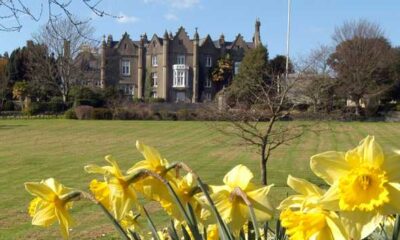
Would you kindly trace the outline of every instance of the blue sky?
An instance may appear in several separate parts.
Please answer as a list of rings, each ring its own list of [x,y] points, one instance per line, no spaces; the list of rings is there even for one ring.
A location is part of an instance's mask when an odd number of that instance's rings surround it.
[[[104,0],[99,7],[115,15],[123,16],[118,19],[97,17],[78,0],[74,0],[70,9],[81,18],[92,18],[91,24],[96,28],[96,37],[100,39],[103,34],[112,34],[115,39],[119,39],[126,30],[133,40],[138,38],[145,31],[150,38],[154,33],[162,36],[166,29],[175,33],[180,26],[184,26],[189,35],[193,36],[194,30],[197,26],[201,37],[210,34],[213,39],[217,39],[223,32],[226,40],[231,41],[239,32],[250,42],[254,31],[255,18],[261,18],[261,36],[263,43],[267,45],[271,56],[285,53],[285,47],[287,16],[287,0],[157,0]],[[400,45],[400,0],[292,0],[292,19],[291,56],[296,58],[304,55],[320,44],[331,44],[331,36],[335,26],[341,25],[346,20],[366,19],[380,24],[384,31],[386,36],[394,46]],[[32,21],[27,16],[21,19],[24,28],[19,32],[0,32],[0,53],[7,51],[11,52],[15,48],[23,45],[40,26],[46,22],[47,13],[45,9],[39,22]],[[43,0],[24,0],[30,6],[33,2],[48,2]],[[2,24],[10,24],[9,20],[0,20]],[[38,7],[32,7],[33,11],[39,12]]]

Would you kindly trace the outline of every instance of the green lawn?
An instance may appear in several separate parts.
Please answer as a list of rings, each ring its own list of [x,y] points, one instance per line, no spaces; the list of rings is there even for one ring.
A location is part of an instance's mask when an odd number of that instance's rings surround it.
[[[31,197],[24,189],[23,183],[27,181],[39,181],[44,178],[55,177],[65,185],[86,190],[88,182],[95,176],[84,173],[83,166],[89,163],[105,164],[104,156],[111,153],[119,160],[122,167],[126,169],[142,158],[135,148],[137,138],[147,144],[155,146],[169,161],[184,161],[200,174],[207,183],[220,184],[225,173],[238,163],[243,163],[252,169],[256,176],[255,180],[259,181],[258,159],[254,150],[242,146],[236,139],[222,135],[211,127],[215,123],[193,122],[139,121],[85,121],[63,120],[0,120],[0,239],[50,239],[59,238],[60,234],[55,226],[48,229],[32,226],[26,209]],[[400,124],[394,123],[352,123],[330,122],[324,123],[325,127],[330,127],[333,131],[325,131],[318,134],[308,133],[288,146],[283,146],[272,155],[268,170],[269,182],[276,184],[270,198],[276,204],[285,197],[289,190],[284,186],[288,174],[308,179],[314,182],[321,183],[309,170],[309,156],[327,150],[347,150],[368,134],[375,135],[382,145],[399,148]],[[105,217],[95,207],[87,202],[76,203],[72,213],[77,223],[71,234],[74,239],[83,239],[100,238],[109,239],[115,236],[113,229],[106,221]],[[166,218],[153,204],[149,206],[158,222],[162,222]]]

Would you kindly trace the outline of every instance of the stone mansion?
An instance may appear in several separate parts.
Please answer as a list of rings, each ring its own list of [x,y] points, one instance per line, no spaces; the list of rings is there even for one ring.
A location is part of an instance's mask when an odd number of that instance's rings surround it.
[[[217,89],[210,77],[210,71],[215,65],[218,59],[228,53],[234,63],[235,74],[246,51],[261,44],[260,33],[260,22],[258,19],[255,24],[255,30],[252,42],[246,42],[240,34],[232,41],[226,41],[223,34],[218,40],[214,40],[208,35],[201,39],[196,29],[193,38],[189,37],[184,28],[180,27],[176,34],[165,32],[162,38],[154,34],[150,40],[145,33],[138,41],[132,40],[126,32],[119,41],[114,41],[112,36],[104,37],[98,53],[90,55],[91,66],[96,66],[96,73],[91,84],[102,88],[109,86],[116,86],[126,94],[136,98],[143,98],[145,93],[149,91],[145,84],[150,84],[150,95],[154,98],[161,98],[169,102],[202,102],[212,100],[216,93]]]

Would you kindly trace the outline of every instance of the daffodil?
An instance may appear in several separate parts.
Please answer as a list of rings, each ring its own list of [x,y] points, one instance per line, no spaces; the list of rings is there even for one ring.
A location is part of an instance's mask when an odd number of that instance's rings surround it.
[[[222,186],[211,186],[213,192],[211,196],[217,208],[217,209],[224,221],[230,225],[232,231],[235,235],[239,234],[241,228],[250,218],[250,213],[248,207],[241,197],[237,194],[238,190],[244,193],[252,205],[257,219],[260,222],[269,220],[273,215],[273,209],[267,197],[269,191],[272,185],[261,187],[251,183],[253,175],[249,169],[242,165],[238,165],[225,175],[223,182],[226,184]]]
[[[207,240],[219,240],[218,226],[215,224],[210,224],[212,225],[208,225],[207,230]]]
[[[145,159],[139,162],[127,171],[128,174],[133,174],[141,170],[148,170],[155,173],[168,180],[173,179],[173,175],[166,171],[169,164],[167,160],[161,157],[161,156],[157,150],[151,147],[141,143],[137,140],[136,145],[137,149],[141,152]],[[136,189],[142,193],[146,198],[160,202],[166,199],[170,199],[170,196],[168,190],[165,185],[160,182],[160,180],[152,176],[148,176],[138,181],[136,185]]]
[[[128,233],[128,231],[141,233],[143,228],[140,223],[139,224],[138,217],[141,215],[139,214],[134,214],[133,211],[130,211],[129,213],[125,215],[123,219],[121,221],[121,225]]]
[[[112,210],[116,219],[121,220],[129,210],[131,210],[135,203],[137,198],[135,190],[133,184],[128,181],[129,177],[122,174],[122,172],[119,166],[112,156],[109,155],[105,157],[106,161],[112,165],[100,167],[96,165],[89,165],[85,166],[85,170],[89,173],[96,173],[103,174],[107,185],[109,190],[109,199]]]
[[[344,223],[348,228],[347,230],[352,239],[359,239],[368,236],[379,224],[383,216],[400,212],[400,152],[384,152],[381,147],[372,136],[368,136],[360,142],[359,146],[345,153],[332,151],[327,152],[316,155],[311,158],[311,167],[314,173],[326,181],[331,187],[321,201],[325,207],[332,210],[339,211]]]
[[[332,211],[324,210],[319,202],[325,192],[315,185],[305,180],[293,177],[289,175],[287,182],[288,185],[298,194],[290,196],[282,201],[278,209],[282,210],[280,217],[282,226],[286,228],[286,232],[290,237],[291,240],[306,240],[310,239],[325,240],[336,239],[334,240],[346,239],[346,234],[339,217],[336,213]]]
[[[80,194],[70,188],[65,187],[54,179],[50,178],[39,182],[29,182],[25,183],[25,187],[28,192],[36,197],[31,202],[29,208],[29,213],[32,218],[32,224],[46,227],[58,220],[61,232],[64,238],[68,238],[69,234],[69,228],[73,222],[68,211],[72,206],[72,202]]]
[[[199,221],[203,219],[201,219],[202,207],[202,203],[196,193],[197,186],[197,182],[195,178],[192,173],[188,173],[183,177],[177,178],[170,181],[171,186],[178,197],[183,206],[186,206],[189,202],[192,207]],[[177,220],[182,221],[183,217],[176,203],[172,197],[168,197],[170,198],[165,198],[160,201],[161,205],[169,215],[173,216]]]
[[[111,207],[110,196],[110,190],[108,185],[107,182],[103,182],[96,180],[98,179],[94,179],[90,182],[89,187],[90,191],[92,192],[96,200],[100,202],[105,208],[111,210],[112,206]]]

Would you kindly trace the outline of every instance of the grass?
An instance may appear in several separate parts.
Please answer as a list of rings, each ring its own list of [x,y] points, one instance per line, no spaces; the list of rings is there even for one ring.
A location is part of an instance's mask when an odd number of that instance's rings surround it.
[[[135,148],[135,141],[138,139],[159,149],[162,155],[170,161],[184,161],[200,174],[204,181],[213,184],[220,184],[225,173],[237,164],[242,163],[248,166],[255,174],[255,181],[259,181],[259,168],[257,155],[253,149],[243,147],[237,139],[220,134],[209,126],[215,123],[193,122],[134,121],[84,121],[62,120],[0,120],[0,239],[52,239],[60,237],[57,227],[53,226],[45,229],[32,226],[26,209],[31,197],[24,189],[23,183],[29,181],[39,181],[44,178],[54,177],[67,186],[87,190],[87,185],[94,176],[83,172],[83,166],[90,163],[105,164],[104,155],[113,154],[120,162],[122,168],[126,169],[142,158]],[[324,124],[332,128],[332,131],[326,131],[319,134],[309,133],[274,152],[269,163],[268,180],[276,185],[270,196],[274,204],[278,204],[290,191],[285,185],[288,174],[304,178],[317,183],[322,183],[309,169],[309,156],[327,150],[346,150],[354,146],[368,134],[375,135],[380,143],[387,147],[399,147],[400,123],[358,123],[328,122]],[[112,227],[98,209],[89,203],[81,202],[75,204],[72,214],[77,223],[71,234],[74,239],[91,239],[96,238],[111,239],[116,237]],[[163,222],[168,218],[152,203],[149,207],[156,222]]]

